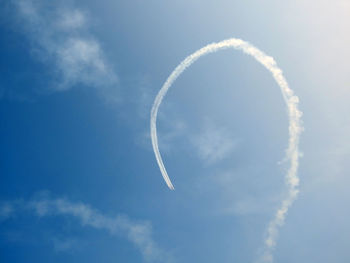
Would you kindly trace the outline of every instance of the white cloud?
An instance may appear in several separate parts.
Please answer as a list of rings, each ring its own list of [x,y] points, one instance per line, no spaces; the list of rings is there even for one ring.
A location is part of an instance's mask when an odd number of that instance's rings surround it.
[[[80,246],[81,240],[78,241],[78,240],[71,238],[60,239],[55,237],[52,240],[54,246],[54,250],[57,252],[65,252],[70,251],[75,248]]]
[[[238,144],[238,139],[234,138],[233,134],[222,127],[218,127],[211,125],[206,125],[208,126],[197,134],[191,136],[191,141],[195,148],[200,158],[209,163],[213,163],[221,160],[232,154],[232,153],[236,148]]]
[[[63,79],[60,89],[66,89],[79,82],[88,85],[97,87],[100,85],[105,85],[104,81],[113,82],[113,79],[107,80],[103,78],[108,77],[112,77],[113,75],[103,58],[103,53],[98,43],[94,40],[90,40],[79,38],[68,38],[62,46],[58,47],[55,51],[57,55],[57,65],[60,69]]]
[[[256,176],[258,172],[254,168],[248,169],[246,167],[244,171],[235,170],[219,171],[213,172],[202,176],[196,183],[196,191],[204,200],[207,196],[211,196],[215,195],[215,200],[208,200],[211,204],[213,208],[212,210],[213,214],[226,215],[250,216],[253,215],[257,216],[270,214],[279,202],[281,197],[279,192],[274,193],[268,189],[270,189],[270,183],[263,177]]]
[[[163,151],[169,153],[173,149],[175,149],[174,144],[175,139],[185,134],[186,132],[187,127],[186,123],[179,119],[175,119],[177,120],[171,120],[171,122],[168,121],[170,120],[166,120],[162,121],[165,122],[166,129],[160,132],[160,137],[159,144]]]
[[[54,85],[54,89],[59,90],[66,90],[80,84],[97,88],[106,94],[106,87],[109,92],[105,95],[112,96],[112,100],[116,99],[115,93],[115,89],[118,79],[111,66],[106,59],[104,52],[99,41],[89,33],[88,24],[88,17],[86,13],[78,9],[65,7],[61,5],[54,7],[42,1],[22,0],[16,3],[17,8],[20,19],[27,31],[32,44],[32,49],[35,55],[39,55],[40,59],[53,68],[56,73],[58,83]]]
[[[62,10],[60,16],[61,16],[58,22],[57,21],[57,26],[65,30],[71,30],[78,29],[84,27],[87,23],[87,19],[85,14],[80,10]]]
[[[11,204],[7,202],[3,202],[1,203],[0,204],[0,222],[7,219],[12,216],[13,212],[13,208]]]
[[[21,201],[5,202],[0,204],[0,219],[4,220],[9,219],[11,215],[17,214],[21,212],[32,212],[38,217],[61,216],[70,216],[78,220],[83,227],[90,227],[107,231],[110,235],[117,235],[124,236],[136,246],[142,254],[145,260],[152,262],[167,262],[169,259],[167,254],[158,247],[152,237],[152,228],[150,223],[146,221],[135,221],[124,215],[108,216],[103,214],[86,204],[78,202],[75,203],[63,198],[51,199],[45,194],[40,197],[29,201]],[[61,251],[69,249],[75,243],[68,240],[65,242],[58,241],[54,241],[55,249]]]

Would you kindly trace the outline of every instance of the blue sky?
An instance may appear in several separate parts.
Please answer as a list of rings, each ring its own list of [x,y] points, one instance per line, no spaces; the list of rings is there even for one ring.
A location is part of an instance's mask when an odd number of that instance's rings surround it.
[[[350,76],[347,64],[350,59],[349,45],[350,7],[348,1],[232,1],[49,1],[20,0],[0,3],[0,35],[0,258],[2,262],[256,262],[261,252],[267,226],[285,194],[284,177],[287,165],[281,162],[288,140],[288,121],[285,106],[279,88],[267,71],[250,57],[238,51],[227,50],[201,58],[178,79],[161,105],[158,120],[160,147],[167,170],[177,190],[171,191],[165,186],[153,154],[149,132],[149,117],[153,100],[169,74],[182,59],[208,43],[234,37],[247,40],[274,57],[300,101],[305,130],[301,136],[300,195],[289,211],[285,224],[281,229],[274,255],[276,262],[349,262],[348,245],[350,241],[348,170],[350,124],[349,120]]]

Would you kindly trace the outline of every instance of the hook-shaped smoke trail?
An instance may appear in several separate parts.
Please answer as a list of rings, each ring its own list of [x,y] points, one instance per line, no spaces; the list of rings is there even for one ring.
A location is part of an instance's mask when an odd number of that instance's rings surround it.
[[[232,38],[216,43],[210,44],[198,50],[184,59],[174,70],[163,85],[156,97],[152,107],[150,124],[152,144],[156,159],[163,177],[166,183],[171,190],[175,190],[167,173],[159,151],[156,124],[158,110],[161,103],[168,90],[179,76],[193,63],[201,57],[207,54],[216,52],[220,50],[231,48],[241,50],[245,53],[250,55],[265,67],[270,72],[280,88],[287,107],[289,119],[289,140],[288,147],[286,151],[286,159],[291,163],[286,175],[286,184],[288,188],[287,196],[282,202],[282,204],[269,224],[267,231],[267,237],[265,241],[265,246],[264,253],[261,259],[264,262],[273,262],[272,252],[275,246],[278,233],[278,228],[283,225],[287,213],[289,208],[297,197],[298,193],[299,178],[297,172],[299,161],[299,151],[298,147],[300,134],[303,129],[301,119],[302,113],[298,108],[299,99],[290,88],[280,69],[273,58],[267,55],[251,44],[240,39]]]

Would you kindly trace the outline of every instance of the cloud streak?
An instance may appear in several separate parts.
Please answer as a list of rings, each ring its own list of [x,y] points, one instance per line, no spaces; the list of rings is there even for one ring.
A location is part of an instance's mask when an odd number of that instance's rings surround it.
[[[207,163],[212,164],[225,158],[234,151],[237,147],[238,143],[238,139],[233,138],[233,136],[225,129],[221,127],[210,125],[202,131],[197,133],[193,136],[191,136],[191,141],[198,153],[199,157]]]
[[[267,236],[264,243],[264,252],[259,261],[269,263],[273,262],[273,251],[276,245],[276,241],[278,236],[278,229],[283,225],[289,208],[293,203],[297,197],[298,193],[299,179],[297,172],[299,164],[299,138],[303,129],[301,119],[302,113],[298,108],[299,99],[290,88],[281,70],[277,65],[274,59],[267,55],[251,44],[240,39],[233,38],[210,44],[198,50],[187,57],[180,63],[170,75],[160,90],[155,99],[151,111],[150,128],[152,144],[156,159],[163,177],[168,187],[174,191],[174,187],[169,177],[165,167],[159,150],[156,125],[158,110],[161,103],[168,90],[179,76],[192,64],[202,56],[222,50],[231,48],[239,50],[251,56],[266,68],[270,72],[280,88],[282,95],[287,106],[289,121],[289,142],[286,151],[286,159],[289,161],[290,165],[285,177],[285,181],[288,188],[287,196],[282,202],[274,217],[270,222],[267,229]]]
[[[20,21],[26,30],[32,43],[32,53],[50,66],[52,65],[57,79],[53,89],[58,90],[67,90],[77,85],[83,85],[97,88],[101,90],[108,88],[115,87],[118,79],[107,60],[99,41],[89,33],[88,23],[89,21],[87,13],[79,9],[61,5],[57,7],[53,7],[43,1],[21,0],[14,3]],[[108,95],[112,95],[110,91]]]
[[[10,202],[4,202],[0,203],[0,222],[11,219],[13,217],[22,212],[30,212],[39,217],[60,216],[70,216],[78,220],[83,227],[90,227],[106,231],[110,234],[124,236],[137,247],[142,254],[145,260],[152,262],[166,262],[167,260],[165,252],[160,249],[154,241],[152,237],[152,228],[149,222],[141,221],[134,221],[124,215],[119,215],[112,217],[103,214],[86,204],[78,202],[72,202],[63,198],[51,199],[46,196],[28,201],[19,200]]]

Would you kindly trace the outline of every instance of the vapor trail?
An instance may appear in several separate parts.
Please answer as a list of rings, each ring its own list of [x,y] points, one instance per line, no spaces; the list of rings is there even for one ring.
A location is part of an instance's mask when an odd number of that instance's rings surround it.
[[[240,39],[233,38],[210,44],[198,50],[187,57],[180,63],[170,75],[160,90],[156,97],[152,107],[151,114],[150,126],[152,144],[156,159],[163,177],[166,183],[171,190],[175,189],[167,173],[159,151],[156,124],[158,110],[161,103],[168,90],[177,78],[193,63],[201,57],[207,54],[216,52],[220,50],[231,48],[241,50],[245,53],[250,55],[265,67],[270,72],[280,88],[287,107],[289,120],[289,142],[286,151],[286,160],[290,161],[290,166],[286,174],[285,179],[288,190],[287,196],[282,202],[273,219],[271,220],[267,229],[267,237],[264,243],[264,252],[260,261],[271,263],[273,259],[272,253],[275,246],[278,233],[278,228],[282,226],[289,208],[297,197],[298,193],[299,178],[297,172],[299,161],[299,151],[298,147],[300,134],[303,129],[301,119],[302,113],[298,108],[299,99],[290,88],[280,69],[273,58],[267,55],[251,44]]]

